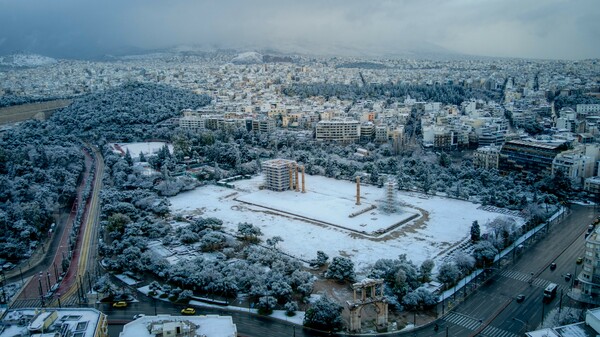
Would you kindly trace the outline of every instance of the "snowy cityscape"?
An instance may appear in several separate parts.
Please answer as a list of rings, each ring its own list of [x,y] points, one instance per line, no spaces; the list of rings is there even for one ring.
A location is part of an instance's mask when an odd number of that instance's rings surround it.
[[[78,35],[64,29],[74,23],[49,25],[24,3],[0,3],[0,21],[7,23],[0,40],[0,336],[18,336],[397,336],[580,337],[600,334],[600,133],[600,52],[589,32],[597,29],[595,4],[586,0],[569,7],[562,3],[482,4],[477,8],[455,0],[442,4],[434,18],[422,15],[431,8],[427,3],[317,4],[235,4],[250,15],[242,17],[225,4],[199,4],[183,0],[170,7],[152,0],[137,18],[139,27],[123,21],[142,9],[134,4],[106,5],[122,11],[123,18],[94,4],[67,4],[60,0],[55,8],[82,16]],[[24,36],[6,13],[12,9],[40,25]],[[174,9],[222,15],[231,12],[228,23],[198,20]],[[112,40],[93,23],[102,18],[127,33]],[[557,24],[553,37],[540,33],[556,22],[558,13],[569,25]],[[41,9],[56,12],[39,0],[31,0]],[[164,24],[165,30],[157,30],[151,18]],[[562,37],[563,48],[552,39]],[[270,20],[254,21],[271,13]]]

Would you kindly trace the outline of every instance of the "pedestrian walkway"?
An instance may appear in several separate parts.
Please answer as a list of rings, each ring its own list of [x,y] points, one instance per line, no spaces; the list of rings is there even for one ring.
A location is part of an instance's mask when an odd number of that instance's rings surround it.
[[[532,278],[531,274],[527,274],[516,271],[509,270],[505,270],[500,273],[501,276],[524,282],[530,282],[533,286],[544,289],[552,282],[541,278]],[[566,291],[570,288],[565,285],[558,285],[557,291]]]
[[[444,317],[445,321],[453,324],[461,326],[468,329],[473,330],[477,329],[481,324],[481,320],[472,317],[456,312],[451,312]]]
[[[451,312],[444,317],[444,321],[457,325],[461,326],[470,330],[474,331],[481,326],[482,322],[478,319],[473,317],[456,312]],[[478,336],[495,337],[520,337],[515,334],[505,330],[493,326],[487,325],[481,332]]]
[[[501,276],[513,279],[524,282],[528,282],[532,279],[532,275],[530,274],[523,273],[516,271],[505,269],[507,270],[503,270],[500,274]]]
[[[519,335],[513,333],[490,325],[487,326],[487,327],[483,329],[479,336],[494,337],[519,337]]]

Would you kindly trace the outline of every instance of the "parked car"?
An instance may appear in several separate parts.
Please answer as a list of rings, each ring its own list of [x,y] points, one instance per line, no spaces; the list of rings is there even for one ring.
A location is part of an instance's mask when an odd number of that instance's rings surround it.
[[[137,319],[145,316],[145,314],[137,314],[133,316],[134,321],[135,320]]]
[[[127,307],[127,302],[123,301],[119,301],[112,304],[113,308],[122,308]]]
[[[187,307],[189,308],[185,308],[181,310],[181,314],[184,315],[194,315],[196,312],[197,311],[193,308]]]
[[[577,264],[581,264],[583,262],[583,258],[582,257],[578,257],[576,261]]]

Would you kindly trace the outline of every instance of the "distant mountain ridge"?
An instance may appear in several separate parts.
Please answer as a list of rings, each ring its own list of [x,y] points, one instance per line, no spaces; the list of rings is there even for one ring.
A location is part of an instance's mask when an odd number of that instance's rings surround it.
[[[0,56],[0,66],[7,67],[34,67],[50,65],[58,62],[56,59],[49,57],[37,54],[20,54],[15,54]]]

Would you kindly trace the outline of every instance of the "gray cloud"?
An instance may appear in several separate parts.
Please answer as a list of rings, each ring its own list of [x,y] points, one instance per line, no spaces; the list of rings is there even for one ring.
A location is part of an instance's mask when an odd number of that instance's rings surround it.
[[[433,51],[442,50],[478,55],[511,57],[580,59],[600,57],[600,45],[596,42],[600,27],[600,8],[595,0],[444,0],[344,0],[319,1],[263,0],[250,1],[240,0],[205,1],[185,0],[106,0],[102,1],[82,0],[0,0],[0,53],[23,51],[42,53],[62,57],[92,56],[135,48],[161,48],[184,44],[195,44],[237,48],[270,48],[322,53],[349,53],[371,55],[417,50]]]

